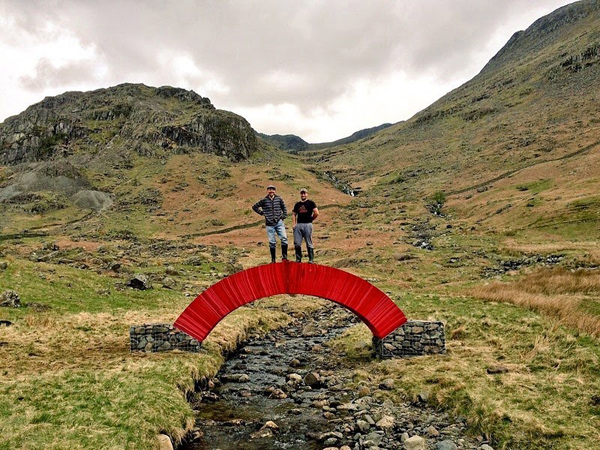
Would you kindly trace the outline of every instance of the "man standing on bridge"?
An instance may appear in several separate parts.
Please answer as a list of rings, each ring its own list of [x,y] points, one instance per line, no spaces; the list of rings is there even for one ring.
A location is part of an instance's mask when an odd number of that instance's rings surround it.
[[[265,221],[272,263],[276,263],[276,233],[281,242],[282,260],[287,260],[288,241],[285,228],[284,221],[287,215],[287,210],[284,202],[282,198],[275,194],[276,188],[272,185],[267,186],[267,195],[252,206],[252,208],[256,213],[265,217]]]
[[[318,217],[319,213],[317,206],[313,201],[308,199],[308,193],[306,189],[302,187],[300,194],[301,201],[296,203],[292,212],[293,222],[294,244],[295,250],[296,262],[301,262],[302,258],[302,252],[301,248],[302,240],[306,240],[309,263],[314,263],[314,249],[312,239],[312,233],[313,229],[312,222]]]

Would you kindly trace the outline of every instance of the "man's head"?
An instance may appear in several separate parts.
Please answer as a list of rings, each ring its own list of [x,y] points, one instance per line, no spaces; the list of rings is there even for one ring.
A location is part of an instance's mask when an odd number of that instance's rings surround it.
[[[308,195],[307,189],[303,188],[300,191],[300,196],[302,201],[305,201],[307,199]]]
[[[269,185],[267,188],[267,194],[272,197],[273,196],[275,195],[276,187],[273,185]]]

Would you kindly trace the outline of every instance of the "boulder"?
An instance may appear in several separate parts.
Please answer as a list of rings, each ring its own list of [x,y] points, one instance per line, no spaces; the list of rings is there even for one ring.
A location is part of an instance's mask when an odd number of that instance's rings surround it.
[[[388,415],[384,415],[376,424],[377,427],[381,429],[392,429],[395,423],[395,418],[392,416]]]
[[[437,443],[436,446],[436,450],[457,450],[457,448],[456,444],[452,441],[447,439]]]
[[[171,441],[169,437],[167,435],[163,434],[159,434],[157,437],[159,447],[159,450],[173,450],[173,446]]]
[[[8,290],[0,294],[0,307],[10,307],[17,308],[21,307],[21,301],[19,296],[16,292],[11,290]]]
[[[139,290],[145,290],[152,289],[152,285],[149,279],[146,275],[142,274],[136,274],[127,284],[128,287]]]
[[[407,450],[427,450],[427,444],[425,439],[420,436],[416,435],[407,439],[404,443],[404,449]]]
[[[304,380],[305,385],[312,387],[317,387],[320,385],[321,379],[318,373],[316,372],[310,372],[305,375]]]

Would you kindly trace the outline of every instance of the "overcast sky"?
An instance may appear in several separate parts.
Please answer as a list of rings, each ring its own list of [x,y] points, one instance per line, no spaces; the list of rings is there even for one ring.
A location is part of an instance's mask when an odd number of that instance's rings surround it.
[[[566,0],[245,0],[118,0],[0,0],[0,121],[49,96],[72,90],[90,90],[126,82],[176,86],[192,90],[210,99],[217,108],[233,111],[245,117],[257,131],[269,134],[295,134],[312,143],[336,140],[364,128],[406,119],[477,74],[514,32],[527,28],[533,21],[572,1]]]

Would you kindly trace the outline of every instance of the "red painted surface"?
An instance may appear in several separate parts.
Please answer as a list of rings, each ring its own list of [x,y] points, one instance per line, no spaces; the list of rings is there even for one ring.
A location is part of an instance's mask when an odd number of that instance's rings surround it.
[[[407,321],[404,314],[391,300],[387,295],[373,285],[358,277],[345,271],[322,265],[284,261],[284,262],[259,266],[242,271],[223,279],[206,290],[195,299],[175,321],[174,326],[192,336],[201,342],[221,320],[231,312],[239,307],[258,299],[281,294],[301,294],[319,297],[331,300],[345,307],[357,315],[369,328],[375,337],[383,338]]]

